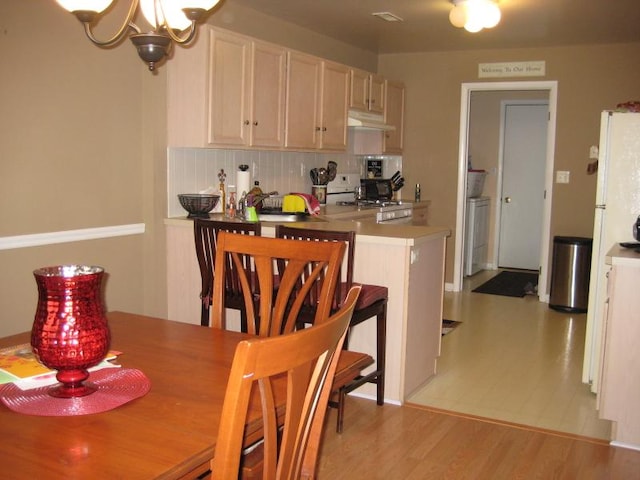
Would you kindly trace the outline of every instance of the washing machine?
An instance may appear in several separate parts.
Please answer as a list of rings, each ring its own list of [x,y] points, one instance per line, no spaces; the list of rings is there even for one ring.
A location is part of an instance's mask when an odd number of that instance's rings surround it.
[[[489,197],[467,198],[467,213],[465,223],[464,267],[464,276],[470,276],[484,269],[487,263],[489,224]]]

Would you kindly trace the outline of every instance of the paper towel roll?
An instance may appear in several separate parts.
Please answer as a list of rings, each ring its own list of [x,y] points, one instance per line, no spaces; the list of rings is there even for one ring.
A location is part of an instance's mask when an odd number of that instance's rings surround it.
[[[251,188],[250,171],[241,171],[237,171],[236,184],[236,189],[238,196],[241,196],[243,192],[248,193],[252,187]]]

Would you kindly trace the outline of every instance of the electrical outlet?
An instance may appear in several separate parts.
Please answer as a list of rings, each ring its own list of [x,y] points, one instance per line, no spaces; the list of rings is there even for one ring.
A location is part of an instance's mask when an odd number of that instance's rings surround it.
[[[557,171],[556,174],[556,183],[563,183],[568,184],[570,179],[570,172],[568,171]]]

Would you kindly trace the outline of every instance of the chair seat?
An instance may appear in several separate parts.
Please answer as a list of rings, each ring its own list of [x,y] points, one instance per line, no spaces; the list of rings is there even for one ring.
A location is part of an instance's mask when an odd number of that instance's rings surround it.
[[[355,307],[355,310],[363,309],[370,306],[374,303],[381,300],[388,298],[388,288],[385,286],[366,284],[354,283],[354,285],[361,285],[361,292]]]
[[[332,392],[348,384],[360,375],[361,371],[375,362],[371,355],[364,353],[356,352],[348,350],[342,350],[338,363],[335,374],[332,387]]]

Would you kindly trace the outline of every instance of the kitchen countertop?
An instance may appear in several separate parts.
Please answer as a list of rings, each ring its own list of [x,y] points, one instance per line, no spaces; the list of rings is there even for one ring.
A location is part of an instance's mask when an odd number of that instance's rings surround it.
[[[377,224],[371,221],[349,220],[362,213],[364,218],[371,216],[375,213],[375,209],[363,209],[356,206],[343,206],[329,205],[321,208],[320,214],[309,221],[301,222],[287,222],[286,225],[323,230],[355,231],[359,242],[375,241],[379,243],[381,238],[385,238],[385,243],[394,244],[416,245],[436,237],[448,236],[451,232],[450,228],[439,226],[419,226],[400,224]],[[168,218],[164,221],[165,225],[178,226],[191,226],[193,220],[185,216]],[[277,222],[263,222],[263,235],[268,236],[273,235]],[[218,220],[244,222],[242,218],[229,219],[220,213],[209,214],[210,219]],[[420,202],[424,205],[428,202]]]
[[[640,267],[640,252],[636,251],[635,249],[625,248],[616,243],[607,253],[605,261],[608,265],[618,266],[622,265],[627,266]]]

